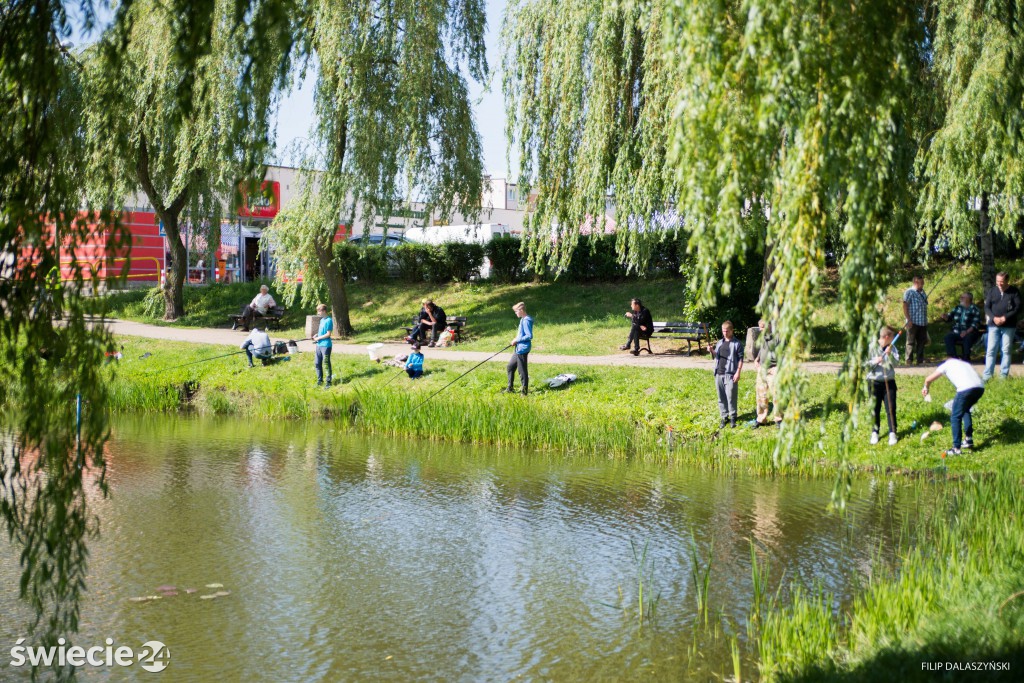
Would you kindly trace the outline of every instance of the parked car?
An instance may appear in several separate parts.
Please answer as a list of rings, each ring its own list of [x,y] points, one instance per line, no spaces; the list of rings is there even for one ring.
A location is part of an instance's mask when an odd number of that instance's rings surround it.
[[[367,243],[372,246],[377,246],[384,243],[384,235],[378,234],[371,234],[369,235],[361,235],[348,238],[347,241],[359,246]],[[399,235],[388,234],[387,239],[386,246],[391,247],[401,245],[410,241]]]
[[[379,246],[384,244],[389,248],[398,246],[411,242],[404,237],[400,235],[387,234],[385,243],[384,235],[378,234],[364,235],[349,237],[346,241],[358,247],[366,245],[371,246]],[[388,276],[392,278],[397,278],[400,274],[400,267],[398,261],[391,252],[386,253],[386,268]]]

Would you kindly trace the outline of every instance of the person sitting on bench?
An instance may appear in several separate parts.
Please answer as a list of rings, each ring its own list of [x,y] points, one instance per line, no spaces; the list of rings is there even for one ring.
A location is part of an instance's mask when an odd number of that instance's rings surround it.
[[[959,358],[970,363],[970,352],[973,347],[981,338],[982,315],[980,310],[973,302],[973,295],[969,292],[965,292],[960,295],[960,303],[950,313],[941,315],[943,321],[952,321],[952,330],[944,338],[947,357]]]
[[[634,297],[631,301],[631,311],[624,315],[632,321],[630,333],[626,343],[620,347],[620,350],[628,350],[631,344],[633,346],[632,355],[638,356],[640,352],[640,340],[650,340],[653,330],[653,324],[652,315],[648,309],[644,307],[640,299]]]
[[[248,331],[256,314],[265,315],[267,311],[276,306],[276,302],[269,293],[269,289],[267,285],[261,285],[260,291],[249,304],[243,307],[241,313],[244,331]],[[237,324],[233,324],[232,329],[236,329]]]
[[[431,330],[431,340],[428,346],[434,347],[439,336],[447,326],[447,319],[444,310],[430,299],[424,299],[418,319],[418,323],[404,340],[410,343],[425,341],[425,334],[427,330]]]

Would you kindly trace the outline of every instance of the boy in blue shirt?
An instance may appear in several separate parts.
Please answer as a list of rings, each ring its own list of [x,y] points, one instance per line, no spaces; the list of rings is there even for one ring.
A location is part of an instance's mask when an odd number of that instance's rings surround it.
[[[407,359],[405,366],[406,372],[411,379],[415,379],[420,378],[423,374],[423,369],[424,357],[421,351],[421,347],[419,343],[413,343],[412,350]]]
[[[326,387],[330,388],[332,381],[332,365],[331,360],[333,323],[332,319],[328,314],[327,306],[321,303],[317,307],[317,315],[322,316],[317,335],[312,338],[315,344],[315,357],[316,387],[324,385],[323,366],[326,363]]]
[[[514,346],[514,352],[507,367],[508,381],[507,387],[504,391],[508,393],[513,393],[514,378],[517,370],[520,378],[522,394],[527,396],[529,383],[527,357],[532,347],[533,329],[533,319],[527,313],[523,301],[513,305],[513,310],[520,320],[516,337],[511,342]]]

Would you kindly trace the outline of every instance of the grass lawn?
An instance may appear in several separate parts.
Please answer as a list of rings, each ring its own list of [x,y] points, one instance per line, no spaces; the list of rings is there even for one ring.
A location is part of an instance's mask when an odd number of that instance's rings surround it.
[[[486,351],[501,348],[514,336],[517,322],[510,309],[516,301],[525,301],[536,322],[535,353],[578,355],[600,355],[616,353],[628,334],[629,324],[624,317],[630,298],[638,295],[652,311],[655,320],[677,320],[682,318],[683,280],[677,278],[628,282],[582,284],[550,282],[503,285],[486,282],[412,285],[404,283],[370,284],[350,283],[348,287],[356,343],[401,339],[403,326],[419,311],[421,298],[432,297],[451,316],[468,316],[469,322],[461,349]],[[937,318],[956,304],[960,291],[969,290],[981,301],[980,267],[943,263],[926,273],[925,289],[930,292],[932,327],[928,358],[939,361],[944,353],[942,339],[949,328]],[[186,315],[172,325],[189,327],[229,327],[228,314],[235,313],[258,291],[257,283],[187,287],[186,292]],[[845,347],[832,271],[825,285],[825,303],[816,313],[815,360],[844,360]],[[110,316],[163,325],[163,303],[156,289],[111,294],[105,301]],[[916,269],[895,270],[886,295],[885,319],[894,326],[902,324],[902,295]],[[292,307],[284,320],[282,336],[301,336],[305,315],[313,312]],[[685,348],[685,342],[667,340],[653,343],[656,351]],[[1013,283],[1024,280],[1024,262],[1008,266]],[[755,323],[754,319],[734,321],[740,329]],[[708,320],[716,330],[721,320]]]
[[[673,457],[693,460],[711,466],[734,464],[755,471],[775,471],[772,458],[776,440],[775,428],[723,430],[716,438],[718,417],[711,377],[704,371],[577,366],[558,369],[580,376],[573,385],[553,391],[540,381],[557,373],[540,365],[532,367],[532,394],[527,397],[499,393],[505,383],[504,364],[488,363],[425,404],[416,406],[471,367],[469,363],[433,361],[427,349],[426,377],[412,382],[396,369],[370,362],[368,357],[340,356],[334,359],[335,374],[343,383],[328,390],[314,388],[313,354],[300,352],[287,362],[247,369],[244,354],[196,363],[231,351],[222,347],[124,337],[124,359],[111,366],[111,408],[123,412],[171,412],[185,408],[211,414],[235,415],[255,420],[327,418],[346,420],[357,428],[380,433],[550,449],[659,457],[669,456],[668,429],[672,428]],[[942,406],[952,395],[952,386],[942,380],[933,387],[934,403],[920,400],[921,377],[899,377],[900,444],[868,446],[867,412],[854,433],[850,459],[858,468],[926,470],[942,465],[941,452],[950,446],[949,417]],[[1024,425],[1019,411],[1021,380],[993,381],[975,411],[977,449],[948,463],[949,472],[989,471],[1005,465],[1024,473],[1024,461],[1020,456]],[[839,458],[844,407],[826,405],[834,377],[814,375],[804,415],[808,422],[805,437],[795,450],[799,472],[832,471]],[[754,374],[745,372],[740,389],[741,421],[753,419]],[[944,430],[921,439],[927,425],[939,420]]]

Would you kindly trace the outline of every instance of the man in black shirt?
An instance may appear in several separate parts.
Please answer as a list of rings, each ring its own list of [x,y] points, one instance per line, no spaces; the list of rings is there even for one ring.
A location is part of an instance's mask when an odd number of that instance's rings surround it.
[[[633,298],[631,301],[631,311],[624,315],[632,321],[630,333],[626,343],[620,347],[620,350],[628,350],[631,344],[633,345],[632,355],[637,356],[640,351],[640,341],[650,339],[653,331],[653,325],[652,316],[649,310],[644,306],[639,298]]]
[[[412,330],[410,334],[405,340],[410,343],[417,341],[425,341],[425,332],[431,329],[431,340],[428,346],[434,347],[439,336],[447,326],[447,321],[445,311],[430,299],[423,299],[422,307],[418,317],[418,324]]]
[[[1011,360],[1011,349],[1021,308],[1021,297],[1017,288],[1009,285],[1007,272],[999,272],[995,279],[996,285],[986,293],[984,304],[988,335],[985,366],[983,380],[988,381],[994,375],[996,354],[1002,352],[1001,374],[1004,379],[1009,375]]]

